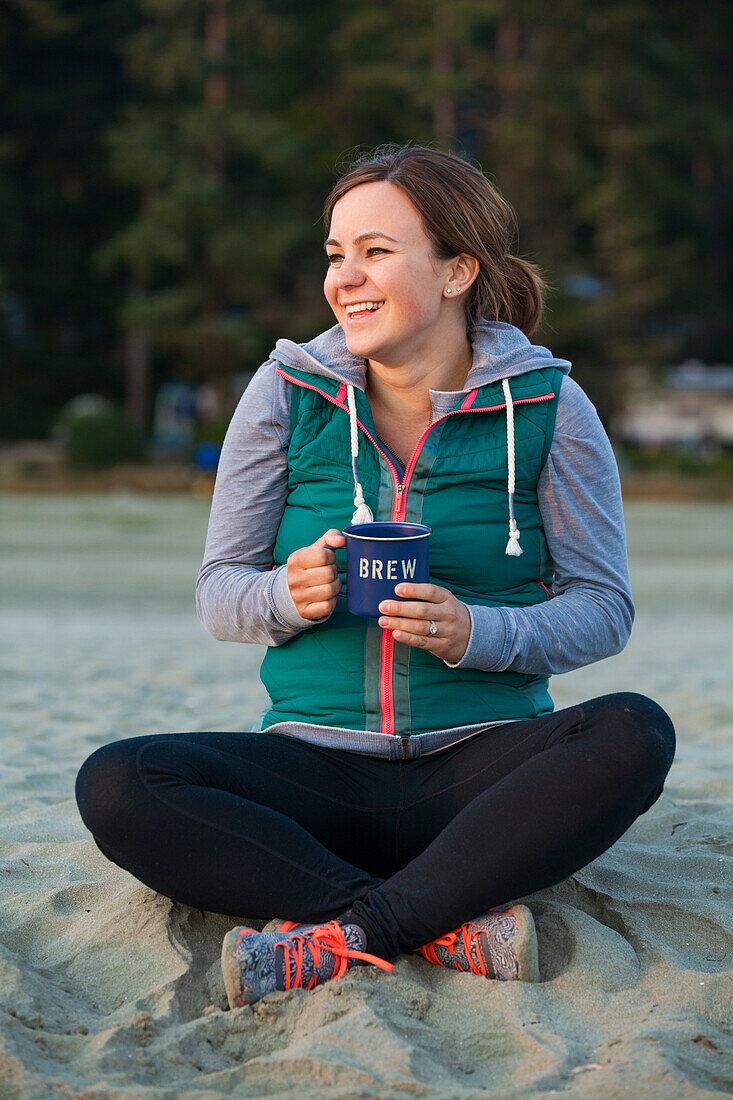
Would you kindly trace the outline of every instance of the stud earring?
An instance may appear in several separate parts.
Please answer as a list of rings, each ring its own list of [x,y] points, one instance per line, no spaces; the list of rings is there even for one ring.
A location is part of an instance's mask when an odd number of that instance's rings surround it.
[[[452,293],[452,291],[450,287],[448,288],[446,288],[446,293],[448,294]]]

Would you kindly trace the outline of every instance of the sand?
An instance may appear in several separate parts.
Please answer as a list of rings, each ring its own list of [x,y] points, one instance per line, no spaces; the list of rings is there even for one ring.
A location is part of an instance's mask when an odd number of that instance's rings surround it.
[[[391,974],[363,967],[318,990],[273,994],[254,1006],[228,1011],[219,964],[220,944],[232,918],[173,903],[104,859],[80,821],[72,790],[82,759],[104,742],[151,732],[248,728],[262,709],[258,648],[219,643],[208,637],[194,615],[192,587],[202,552],[208,509],[207,500],[119,493],[107,496],[0,497],[0,675],[3,700],[0,749],[0,1100],[20,1098],[353,1097],[709,1097],[733,1092],[732,786],[730,625],[733,512],[730,505],[629,503],[627,510],[637,621],[628,649],[616,657],[552,681],[557,708],[612,690],[639,690],[659,700],[675,720],[680,747],[663,797],[608,853],[567,881],[527,900],[538,922],[542,984],[499,983],[437,969],[416,956],[400,958]]]

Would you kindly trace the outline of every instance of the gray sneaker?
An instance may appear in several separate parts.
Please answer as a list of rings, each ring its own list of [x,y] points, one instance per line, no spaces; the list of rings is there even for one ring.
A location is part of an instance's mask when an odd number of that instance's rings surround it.
[[[284,933],[276,931],[259,933],[246,927],[236,927],[225,936],[222,947],[222,969],[229,1006],[233,1009],[255,1002],[273,991],[297,988],[312,988],[324,982],[337,979],[353,966],[370,963],[390,972],[392,964],[363,952],[366,937],[358,926],[349,924],[341,926],[335,920],[323,925],[302,926],[301,930]]]
[[[540,980],[538,961],[538,947],[533,918],[528,908],[521,904],[505,912],[494,910],[415,950],[431,963],[465,972],[471,972],[491,979],[536,982]]]

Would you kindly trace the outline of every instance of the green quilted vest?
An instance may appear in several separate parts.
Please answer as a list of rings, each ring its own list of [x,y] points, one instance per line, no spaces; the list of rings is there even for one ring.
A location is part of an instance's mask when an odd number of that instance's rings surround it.
[[[358,476],[375,520],[403,519],[430,525],[430,580],[471,605],[524,607],[548,600],[553,573],[538,506],[537,483],[551,446],[562,371],[547,367],[509,380],[514,407],[516,478],[514,507],[523,553],[517,557],[506,555],[508,525],[506,405],[500,380],[461,396],[454,409],[433,422],[416,446],[401,485],[392,462],[378,449],[376,431],[366,395],[354,389],[359,429]],[[262,717],[262,729],[285,720],[407,736],[437,730],[504,719],[530,718],[553,711],[547,676],[450,667],[429,652],[399,643],[373,619],[351,615],[341,597],[329,619],[302,631],[279,647],[269,647],[261,667],[261,677],[272,704]],[[294,550],[311,544],[329,528],[342,528],[351,522],[354,496],[346,386],[322,376],[280,365],[277,372],[292,383],[291,436],[288,452],[288,494],[274,550],[275,566],[283,564]],[[345,587],[345,550],[337,551],[338,575]]]

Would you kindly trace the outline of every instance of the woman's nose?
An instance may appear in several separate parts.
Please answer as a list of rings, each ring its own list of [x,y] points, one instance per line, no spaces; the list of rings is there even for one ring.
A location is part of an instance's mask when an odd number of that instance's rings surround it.
[[[331,272],[334,284],[339,287],[350,285],[361,285],[364,281],[365,277],[362,269],[358,262],[344,259],[338,267],[332,267]]]

